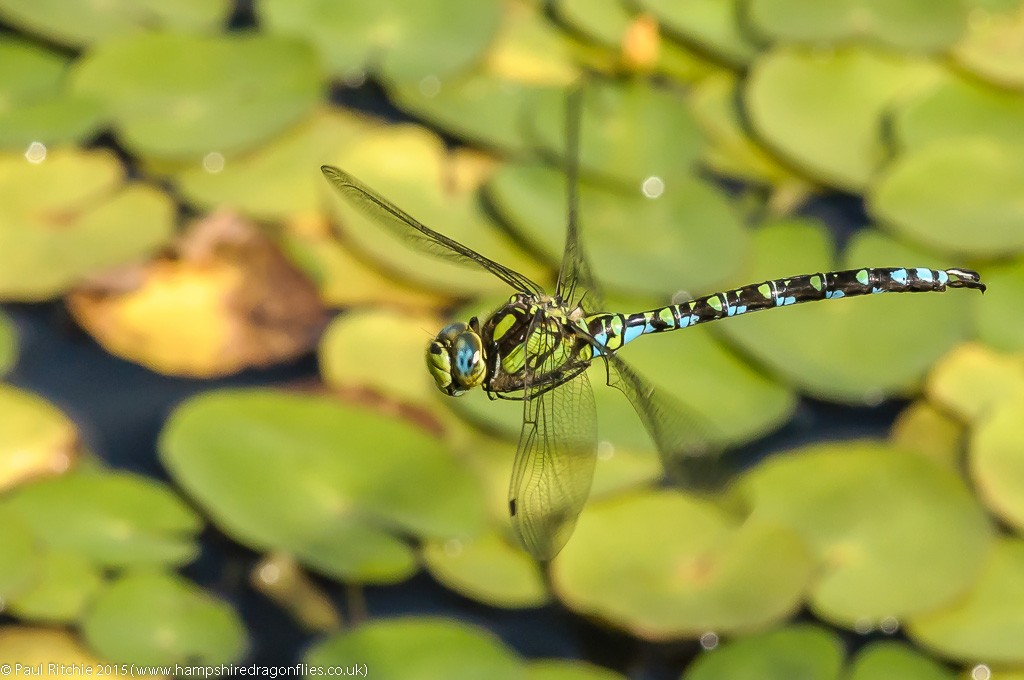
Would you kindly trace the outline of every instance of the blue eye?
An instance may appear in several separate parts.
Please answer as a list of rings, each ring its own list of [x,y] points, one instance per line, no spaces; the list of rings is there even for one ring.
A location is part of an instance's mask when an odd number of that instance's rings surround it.
[[[471,375],[474,371],[474,367],[479,361],[480,355],[479,348],[463,335],[456,339],[454,350],[455,366],[458,373],[465,376]]]

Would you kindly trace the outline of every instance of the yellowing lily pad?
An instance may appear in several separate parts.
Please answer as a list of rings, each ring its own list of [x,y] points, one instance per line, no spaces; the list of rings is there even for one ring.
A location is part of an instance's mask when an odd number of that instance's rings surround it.
[[[173,227],[173,205],[167,196],[153,188],[134,183],[123,186],[123,170],[113,154],[103,151],[68,150],[50,150],[42,162],[30,163],[21,154],[0,156],[0,299],[28,301],[43,300],[58,295],[85,277],[110,267],[140,260],[164,245],[169,240]]]
[[[1005,522],[1020,529],[1024,529],[1024,434],[1021,427],[1024,422],[1024,391],[1019,391],[1017,397],[995,404],[990,414],[979,421],[972,435],[970,451],[971,474],[982,500]]]
[[[864,442],[821,445],[778,455],[746,474],[736,489],[752,512],[749,521],[778,523],[796,530],[811,547],[820,563],[809,603],[818,616],[849,628],[869,628],[890,617],[898,620],[949,604],[969,590],[979,575],[994,534],[988,519],[956,473],[922,458],[880,443]]]
[[[802,541],[787,528],[774,524],[757,523],[738,526],[715,504],[668,490],[625,495],[589,504],[580,517],[573,537],[551,565],[552,584],[559,599],[574,611],[600,618],[639,637],[656,640],[701,636],[704,632],[732,633],[757,629],[783,619],[797,609],[813,572],[810,557]]]
[[[995,665],[1021,666],[1024,662],[1024,651],[1020,644],[1024,631],[1024,617],[1020,616],[1024,608],[1024,540],[1007,538],[994,544],[991,550],[983,552],[984,568],[970,591],[961,599],[944,609],[914,617],[908,623],[907,632],[911,639],[944,657],[964,663],[979,662]]]
[[[232,155],[252,148],[310,113],[323,92],[317,57],[313,49],[301,40],[254,34],[232,34],[217,36],[158,33],[105,41],[78,61],[72,73],[73,91],[101,100],[112,117],[121,140],[135,152],[161,159],[198,161],[211,152]]]
[[[986,304],[978,306],[976,310],[976,326],[979,339],[1000,351],[1024,351],[1024,318],[1020,315],[1005,313],[1005,310],[1021,308],[1024,304],[1024,258],[1003,264],[994,264],[985,268],[985,277],[991,288],[986,295]]]
[[[40,397],[8,385],[0,384],[0,412],[3,416],[0,420],[0,489],[11,489],[33,478],[57,475],[67,471],[78,458],[80,444],[77,428],[71,420],[54,406]]]
[[[837,2],[818,2],[814,0],[753,0],[747,4],[745,17],[755,31],[773,40],[821,45],[860,41],[875,41],[900,49],[916,51],[939,52],[949,47],[964,31],[967,13],[965,3],[960,0],[844,0]]]
[[[1024,89],[1024,7],[1011,0],[1002,11],[980,7],[971,10],[967,33],[951,52],[960,67],[995,84],[1009,88]]]
[[[927,393],[930,399],[965,422],[972,423],[989,414],[1003,402],[1024,394],[1024,357],[1016,355],[1003,355],[981,344],[969,343],[958,347],[944,357],[930,374],[927,386]]]
[[[8,35],[0,46],[0,117],[0,147],[23,151],[33,142],[51,145],[85,138],[96,130],[101,122],[102,110],[95,101],[65,93],[63,85],[64,72],[68,62],[64,57]],[[0,1],[0,15],[4,5]]]
[[[42,480],[22,486],[4,500],[4,505],[16,513],[32,532],[39,544],[53,550],[77,553],[104,567],[118,567],[186,564],[199,554],[194,538],[202,526],[199,517],[164,485],[146,478],[121,472],[88,471]]]
[[[956,680],[953,672],[935,660],[903,644],[892,642],[876,642],[866,647],[859,652],[853,662],[847,676],[848,680],[892,680],[896,678],[903,680]]]
[[[65,629],[7,625],[0,629],[0,659],[17,659],[22,666],[20,673],[13,673],[9,677],[34,677],[29,671],[34,671],[41,663],[46,669],[50,663],[67,665],[77,664],[81,667],[98,668],[106,661],[99,658],[85,647],[77,637]],[[144,675],[140,673],[137,677],[167,677],[154,675]]]
[[[332,75],[350,79],[368,70],[394,80],[414,80],[431,77],[436,79],[466,68],[480,58],[497,31],[503,5],[495,0],[457,0],[447,3],[443,11],[437,6],[412,0],[384,0],[372,3],[336,2],[321,0],[259,0],[258,11],[264,26],[271,33],[299,37],[315,45]]]
[[[162,435],[159,455],[174,477],[226,533],[256,550],[288,552],[318,571],[337,578],[390,583],[407,577],[416,568],[410,548],[394,534],[404,532],[427,538],[471,537],[483,530],[482,495],[476,480],[436,439],[402,421],[325,398],[285,394],[267,390],[236,390],[207,393],[186,403],[173,414]]]
[[[861,46],[852,46],[826,51],[781,46],[761,56],[751,67],[744,94],[746,110],[753,129],[766,144],[777,151],[781,157],[817,181],[851,192],[861,192],[887,156],[884,140],[883,116],[894,103],[917,88],[923,88],[936,77],[937,69],[931,62]]]
[[[471,540],[463,541],[456,539],[430,541],[424,547],[423,556],[426,567],[433,577],[448,588],[491,606],[510,608],[537,607],[547,603],[548,595],[540,569],[531,557],[496,533],[485,533]]]
[[[165,374],[205,377],[230,374],[251,366],[266,366],[298,357],[313,347],[325,322],[325,311],[312,283],[252,224],[230,213],[219,213],[198,222],[177,242],[178,255],[155,260],[144,269],[123,272],[79,289],[68,298],[68,307],[77,321],[111,352]]]
[[[832,300],[747,315],[714,323],[715,330],[776,373],[817,397],[849,402],[875,402],[889,395],[907,394],[916,389],[930,365],[969,333],[969,311],[975,291],[951,290],[943,294],[879,295],[847,300]],[[743,276],[745,283],[785,276],[867,266],[898,267],[943,266],[936,258],[869,231],[859,233],[853,238],[840,262],[835,262],[825,233],[812,222],[788,221],[768,224],[756,232],[750,270]],[[864,329],[884,329],[865,336]]]
[[[623,680],[624,676],[610,670],[581,661],[564,661],[547,660],[531,662],[526,666],[526,680]]]
[[[683,676],[683,680],[715,680],[727,678],[734,680],[838,680],[843,660],[842,642],[835,634],[817,626],[797,625],[732,641],[696,660]]]
[[[317,643],[305,656],[305,662],[313,666],[351,667],[355,664],[367,672],[396,680],[423,678],[445,678],[449,680],[477,680],[481,678],[496,680],[519,680],[523,677],[522,662],[492,634],[474,627],[439,618],[414,618],[410,617],[370,622]]]
[[[900,413],[892,427],[890,441],[898,448],[914,451],[935,463],[956,471],[961,469],[961,456],[964,440],[965,430],[964,425],[950,414],[923,400],[919,400],[913,403]]]
[[[229,605],[213,597],[190,582],[173,574],[157,571],[139,571],[123,575],[99,593],[81,624],[82,631],[91,648],[106,658],[138,664],[194,664],[214,666],[240,661],[246,644],[246,633],[241,621]]]
[[[692,0],[684,4],[667,0],[640,0],[638,7],[650,12],[662,22],[666,31],[699,49],[708,52],[717,59],[732,66],[742,66],[748,63],[757,51],[756,43],[743,29],[740,14],[741,1],[737,0]]]
[[[474,193],[482,178],[468,180],[469,187],[456,185],[458,166],[463,157],[447,155],[441,140],[424,129],[411,126],[400,126],[366,136],[346,154],[344,169],[423,224],[541,283],[550,275],[517,247],[507,235],[485,217]],[[386,270],[406,280],[452,296],[476,295],[489,292],[510,293],[508,285],[484,270],[447,260],[394,233],[381,223],[384,213],[372,217],[331,190],[325,180],[324,195],[329,195],[340,219],[341,238],[359,252],[376,261]]]
[[[579,58],[586,58],[587,52],[561,30],[546,16],[544,7],[533,2],[521,2],[517,1],[504,4],[503,15],[495,40],[489,46],[480,70],[501,79],[541,87],[570,85],[580,77]]]
[[[159,30],[191,32],[207,32],[218,29],[230,14],[232,6],[229,0],[185,0],[171,4],[156,0],[108,0],[99,4],[88,0],[0,0],[0,12],[8,22],[51,41],[75,47],[83,47],[121,36]]]

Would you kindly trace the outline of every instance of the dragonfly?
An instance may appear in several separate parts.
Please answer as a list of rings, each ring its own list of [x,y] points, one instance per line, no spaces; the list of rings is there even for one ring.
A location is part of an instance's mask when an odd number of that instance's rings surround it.
[[[942,292],[950,288],[987,289],[977,272],[959,268],[940,270],[922,267],[866,268],[815,273],[765,281],[646,311],[629,313],[602,311],[602,297],[581,243],[577,209],[575,153],[567,152],[568,219],[563,254],[553,294],[527,277],[426,226],[350,174],[329,164],[321,167],[324,176],[350,206],[420,248],[439,257],[483,269],[504,282],[514,291],[509,300],[483,320],[477,317],[444,326],[426,349],[426,365],[440,392],[455,397],[479,387],[491,398],[522,401],[522,425],[507,497],[512,529],[521,546],[542,564],[554,558],[569,539],[589,494],[597,455],[597,420],[594,396],[586,370],[598,359],[605,363],[607,384],[624,392],[657,448],[665,471],[695,487],[717,483],[717,445],[712,427],[680,402],[648,381],[617,354],[624,345],[646,335],[675,331],[729,317],[808,302],[891,292]],[[578,117],[566,113],[566,149],[578,147]],[[578,94],[572,92],[566,110],[579,109]]]

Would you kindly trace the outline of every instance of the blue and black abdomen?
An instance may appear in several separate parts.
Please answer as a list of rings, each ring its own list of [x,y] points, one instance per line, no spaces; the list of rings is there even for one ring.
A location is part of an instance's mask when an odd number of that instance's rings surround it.
[[[797,276],[768,281],[706,296],[684,303],[633,314],[599,314],[588,317],[586,323],[596,344],[613,351],[641,335],[679,329],[718,319],[770,308],[783,307],[816,300],[834,299],[890,292],[941,292],[949,288],[974,288],[984,292],[985,286],[976,272],[962,269],[934,270],[926,268],[866,268]],[[594,347],[594,357],[601,353],[600,347]]]

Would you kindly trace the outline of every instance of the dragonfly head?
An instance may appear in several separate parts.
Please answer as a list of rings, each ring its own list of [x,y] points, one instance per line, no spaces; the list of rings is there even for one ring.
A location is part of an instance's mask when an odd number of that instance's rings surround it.
[[[474,318],[471,323],[455,322],[443,328],[429,345],[426,352],[427,366],[439,389],[449,396],[459,396],[474,387],[482,385],[486,376],[486,371],[482,341]]]

